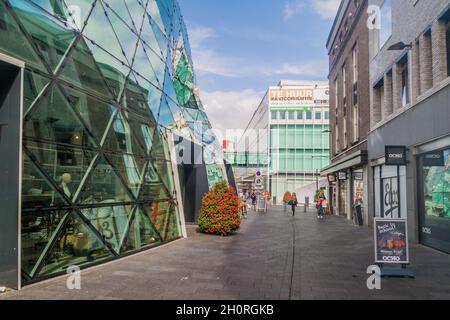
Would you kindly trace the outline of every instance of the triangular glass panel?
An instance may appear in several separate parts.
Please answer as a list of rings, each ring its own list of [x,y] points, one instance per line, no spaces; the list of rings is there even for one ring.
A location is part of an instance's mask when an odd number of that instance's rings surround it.
[[[165,35],[165,28],[163,20],[161,16],[160,11],[156,2],[157,1],[149,1],[147,8],[147,12],[149,13],[151,18],[150,20],[154,25],[156,27],[159,29],[159,33],[163,33],[164,37]],[[157,33],[156,29],[154,33]]]
[[[132,208],[130,205],[121,205],[119,206],[109,206],[92,208],[82,209],[81,212],[90,222],[93,227],[97,230],[102,237],[113,249],[119,255],[121,245],[128,229],[130,214],[131,216]]]
[[[47,5],[55,6],[57,5],[60,7],[59,3],[63,2],[64,4],[65,17],[67,22],[69,26],[79,31],[82,31],[85,25],[85,23],[91,11],[94,0],[68,0],[58,1],[38,0],[39,2],[44,3],[48,3]]]
[[[132,110],[142,115],[149,116],[149,110],[147,104],[147,96],[148,92],[146,88],[141,86],[138,82],[134,73],[131,73],[127,80],[124,92],[121,99],[122,105],[126,110]],[[141,81],[147,85],[149,84],[144,81]]]
[[[80,267],[98,262],[109,258],[113,258],[114,254],[107,248],[99,237],[92,229],[93,227],[88,226],[77,214],[72,213],[64,227],[61,233],[55,241],[47,253],[46,258],[36,277],[59,273],[66,273],[68,267],[76,265]]]
[[[174,88],[172,79],[168,70],[167,68],[166,71],[164,81],[164,90],[163,90],[166,94],[168,96],[172,99],[173,102],[178,101],[177,98],[177,96]]]
[[[91,14],[87,24],[84,29],[83,34],[97,45],[103,49],[111,55],[120,61],[122,61],[130,65],[131,60],[127,60],[127,57],[125,57],[125,53],[119,42],[103,7],[101,2],[97,2]],[[108,61],[112,59],[113,58],[109,58]]]
[[[84,122],[84,123],[94,135],[99,144],[102,139],[109,123],[116,110],[116,109],[113,105],[105,103],[79,91],[66,86],[61,86],[66,95],[67,99]]]
[[[135,30],[124,23],[122,19],[114,12],[112,12],[108,17],[114,30],[116,35],[119,40],[120,44],[124,51],[127,61],[131,62],[133,60],[138,42],[138,37]]]
[[[153,85],[138,75],[136,75],[136,78],[141,88],[145,88],[147,89],[143,91],[146,93],[147,102],[148,106],[149,107],[154,119],[157,119],[160,105],[161,102],[162,90],[154,85]]]
[[[122,249],[122,252],[127,252],[139,250],[149,245],[153,245],[161,242],[160,236],[153,226],[151,222],[150,217],[151,211],[147,212],[139,207],[136,210],[132,224],[130,226],[126,240]]]
[[[153,118],[147,117],[143,117],[133,113],[134,112],[129,112],[127,116],[128,118],[128,122],[133,133],[132,133],[139,141],[140,145],[145,146],[147,155],[151,149],[153,142],[153,135],[156,128],[156,124]]]
[[[96,64],[95,60],[87,46],[85,40],[81,39],[77,44],[66,60],[65,60],[63,69],[59,76],[62,79],[84,90],[86,90],[102,96],[108,100],[113,98],[100,71],[100,66]],[[95,58],[99,58],[97,54]],[[99,62],[103,62],[100,58]]]
[[[162,233],[159,233],[162,235],[160,236],[164,238],[164,241],[169,241],[181,237],[181,230],[179,220],[179,212],[177,206],[173,203],[171,203],[167,212],[168,217],[167,218],[167,222],[165,228]]]
[[[27,61],[27,64],[44,72],[48,73],[47,69],[44,65],[32,46],[31,46],[15,20],[9,13],[4,1],[0,1],[0,50],[21,60]]]
[[[62,206],[67,205],[67,202],[61,194],[47,179],[40,171],[29,157],[24,153],[23,175],[22,190],[22,209],[33,208],[45,208]]]
[[[161,100],[161,103],[158,115],[158,124],[168,128],[172,128],[176,126],[176,124],[169,106],[166,98],[163,96]]]
[[[24,113],[28,112],[31,106],[36,99],[47,87],[51,80],[35,72],[30,71],[29,69],[25,69],[24,74],[24,86],[23,84],[24,90]]]
[[[61,224],[69,212],[63,210],[59,211],[38,211],[24,212],[22,213],[21,244],[21,265],[22,271],[26,272],[31,277],[32,274],[46,248],[58,231]]]
[[[150,49],[146,49],[143,43],[139,41],[139,43],[133,63],[132,67],[135,72],[148,81],[152,83],[156,86],[160,86],[159,81],[155,73],[151,63],[148,56],[155,55]],[[156,57],[158,60],[159,58],[157,55]]]
[[[163,59],[164,59],[164,54],[163,56],[162,51],[159,43],[149,20],[150,19],[148,14],[145,14],[142,28],[141,37],[142,40],[145,45],[151,49],[158,55]]]
[[[53,71],[55,71],[68,49],[73,43],[77,36],[76,32],[64,25],[61,21],[39,9],[38,7],[26,1],[20,0],[9,0],[10,3],[13,9],[19,18],[23,26],[30,35],[36,47],[45,61],[46,61]]]
[[[150,15],[147,15],[148,19],[149,18],[148,22],[149,22],[155,36],[156,40],[158,43],[162,53],[162,57],[164,61],[166,57],[168,52],[169,45],[169,41],[165,34],[155,22]],[[150,0],[149,5],[153,2],[151,1]]]
[[[141,29],[143,18],[145,12],[145,8],[143,6],[144,4],[141,5],[141,1],[131,0],[125,0],[126,5],[136,28],[138,35]],[[144,0],[143,3],[147,3],[147,0]]]
[[[172,195],[175,193],[173,176],[172,167],[172,163],[169,161],[164,161],[156,160],[158,161],[153,161],[153,165],[156,171],[159,175],[164,183],[166,187]]]
[[[159,0],[156,0],[157,5],[158,5],[160,16],[162,20],[166,33],[168,36],[171,32],[171,25],[172,23],[171,18],[169,14],[169,12],[163,1]],[[167,0],[163,0],[165,1]]]
[[[115,152],[119,151],[130,154],[133,154],[137,156],[144,156],[147,154],[144,150],[140,145],[136,138],[132,133],[129,125],[127,121],[120,112],[117,112],[104,142],[103,147],[105,150]]]
[[[118,202],[130,202],[131,198],[126,186],[123,183],[116,169],[114,169],[104,156],[99,156],[99,158],[96,162],[95,166],[86,178],[77,201],[83,204],[92,204]]]
[[[168,190],[165,184],[163,183],[161,178],[156,171],[151,162],[147,166],[147,170],[143,182],[139,198],[139,200],[148,201],[167,200],[171,198],[171,195]]]
[[[160,235],[163,241],[171,240],[180,236],[180,228],[179,228],[177,212],[174,205],[168,201],[157,202],[155,201],[150,204],[145,204],[142,206],[145,212],[150,212],[151,221],[153,225]]]
[[[156,130],[154,135],[153,138],[153,145],[152,149],[150,153],[151,158],[155,160],[165,160],[170,161],[170,156],[168,144],[165,137],[164,137]]]
[[[86,149],[75,148],[70,146],[49,144],[38,142],[34,142],[26,140],[24,143],[26,147],[49,177],[51,177],[56,185],[62,190],[69,199],[73,199],[80,184],[88,169],[95,157],[95,153]]]
[[[42,97],[42,99],[33,111],[31,118],[26,121],[24,128],[24,136],[39,139],[44,139],[60,143],[82,146],[95,146],[93,139],[65,98],[58,86],[54,85],[51,90]]]
[[[133,28],[135,31],[137,35],[138,33],[138,26],[134,26],[134,21],[132,20],[124,1],[122,0],[116,1],[118,0],[102,0],[103,3],[108,14],[108,16],[114,13],[119,17],[126,23],[128,27]]]
[[[105,154],[112,164],[116,170],[121,176],[135,197],[137,198],[140,188],[144,171],[145,160],[139,157],[135,157],[129,154]]]

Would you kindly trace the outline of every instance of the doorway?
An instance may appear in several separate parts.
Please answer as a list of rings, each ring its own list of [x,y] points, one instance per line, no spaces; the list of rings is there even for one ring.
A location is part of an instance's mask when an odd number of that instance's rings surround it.
[[[2,191],[0,194],[0,201],[2,208],[0,212],[0,285],[15,289],[20,289],[20,234],[19,230],[20,222],[21,169],[22,159],[21,153],[22,147],[22,96],[23,63],[0,53],[0,187]]]

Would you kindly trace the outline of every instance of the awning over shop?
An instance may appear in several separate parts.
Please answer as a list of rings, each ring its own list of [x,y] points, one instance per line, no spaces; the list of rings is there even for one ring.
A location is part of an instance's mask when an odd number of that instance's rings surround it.
[[[321,170],[321,176],[326,176],[330,174],[334,173],[351,168],[356,167],[367,164],[368,157],[366,150],[360,150],[335,162],[326,167]]]

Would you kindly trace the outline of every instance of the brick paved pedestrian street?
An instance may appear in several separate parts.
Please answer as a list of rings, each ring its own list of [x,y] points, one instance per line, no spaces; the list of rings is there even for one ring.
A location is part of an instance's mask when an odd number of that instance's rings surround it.
[[[239,234],[226,238],[196,233],[196,226],[190,226],[188,238],[104,265],[82,271],[82,290],[67,290],[66,285],[66,276],[25,287],[21,292],[10,292],[0,295],[0,299],[421,299],[450,299],[450,256],[420,245],[411,245],[411,267],[416,275],[416,279],[382,279],[382,290],[371,291],[366,288],[366,268],[373,263],[373,250],[372,229],[365,227],[357,227],[344,218],[327,216],[324,221],[318,221],[313,213],[300,212],[294,217],[278,208],[271,208],[267,214],[250,212],[249,219],[244,221]]]

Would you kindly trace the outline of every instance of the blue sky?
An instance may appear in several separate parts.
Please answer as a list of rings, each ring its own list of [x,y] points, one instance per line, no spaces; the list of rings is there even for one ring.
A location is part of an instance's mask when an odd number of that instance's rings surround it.
[[[299,79],[326,80],[328,71],[328,60],[325,45],[340,0],[178,0],[187,26],[194,59],[194,65],[202,98],[213,126],[220,129],[244,127],[259,103],[268,87],[276,84],[282,79]],[[240,116],[236,120],[236,111]]]

